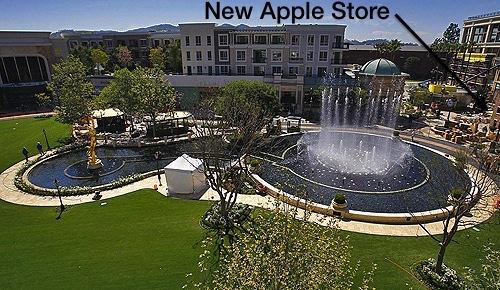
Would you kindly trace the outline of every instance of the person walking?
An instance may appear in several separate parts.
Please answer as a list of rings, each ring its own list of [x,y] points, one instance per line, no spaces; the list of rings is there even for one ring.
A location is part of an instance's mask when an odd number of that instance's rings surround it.
[[[414,138],[416,134],[416,130],[414,130],[416,129],[412,130],[411,137],[411,141],[414,142]]]
[[[25,158],[25,161],[27,164],[29,156],[29,152],[26,147],[23,147],[22,152],[22,153]]]
[[[41,143],[39,142],[37,142],[36,147],[40,156],[42,156],[44,154],[43,149],[43,147]]]

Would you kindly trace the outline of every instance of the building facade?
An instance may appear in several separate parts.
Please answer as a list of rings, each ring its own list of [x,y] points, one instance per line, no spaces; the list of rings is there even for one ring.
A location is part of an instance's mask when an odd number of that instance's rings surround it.
[[[498,57],[500,54],[500,11],[496,12],[470,17],[464,21],[463,28],[463,32],[461,38],[461,43],[474,43],[475,46],[472,52],[486,54],[493,54]]]
[[[344,43],[345,25],[287,25],[276,27],[252,27],[241,25],[236,27],[228,25],[217,26],[212,23],[195,23],[193,24],[179,24],[180,31],[183,71],[184,75],[206,75],[207,86],[210,82],[210,76],[234,76],[238,79],[243,79],[247,77],[258,78],[277,87],[280,101],[285,111],[291,114],[301,114],[303,110],[304,94],[305,87],[318,85],[322,77],[328,74],[342,74],[346,65],[343,59],[343,55],[349,48],[348,44]]]
[[[46,85],[51,79],[51,67],[56,61],[52,44],[49,38],[51,32],[29,32],[7,31],[0,31],[0,112],[19,111],[28,111],[32,110],[36,107],[36,101],[33,96],[37,93],[44,91]]]

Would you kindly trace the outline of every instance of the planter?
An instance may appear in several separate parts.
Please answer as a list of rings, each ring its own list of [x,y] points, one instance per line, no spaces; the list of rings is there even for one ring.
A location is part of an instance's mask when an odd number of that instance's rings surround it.
[[[348,205],[346,201],[346,203],[336,203],[334,200],[332,203],[332,207],[336,210],[340,211],[344,211],[347,210]]]

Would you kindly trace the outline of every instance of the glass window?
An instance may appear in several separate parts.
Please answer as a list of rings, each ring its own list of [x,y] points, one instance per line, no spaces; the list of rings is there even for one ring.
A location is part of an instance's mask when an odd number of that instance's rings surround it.
[[[265,35],[255,35],[254,38],[254,44],[267,44],[267,36]]]
[[[219,40],[219,45],[228,45],[228,35],[226,34],[222,34],[218,36]]]
[[[140,46],[143,47],[147,47],[147,40],[145,39],[141,39],[140,42]]]
[[[228,51],[229,50],[219,50],[219,61],[227,61],[229,60]]]
[[[5,68],[3,64],[2,58],[0,56],[0,78],[4,84],[10,83],[10,82],[7,77],[7,72],[6,74]]]
[[[195,36],[195,42],[196,46],[201,46],[201,36]]]
[[[229,73],[229,66],[220,66],[220,73],[224,75],[228,75]]]
[[[237,74],[240,75],[246,75],[246,66],[237,66]]]
[[[304,74],[308,77],[311,77],[312,76],[313,68],[311,67],[306,67],[306,74]]]
[[[329,36],[327,35],[321,35],[320,38],[320,45],[323,46],[327,46],[329,41]]]
[[[21,82],[27,83],[32,81],[28,67],[28,63],[26,57],[17,57],[15,58]]]
[[[207,36],[207,46],[211,46],[212,44],[212,40],[211,36]]]
[[[326,76],[327,70],[327,68],[325,67],[318,67],[317,72],[318,77],[322,77]]]
[[[272,35],[271,38],[271,44],[284,44],[285,40],[284,42],[284,35]]]
[[[313,35],[308,35],[307,40],[308,38],[308,46],[314,46],[315,40],[315,36]]]
[[[328,52],[326,51],[320,51],[319,54],[319,61],[323,61],[323,62],[328,60]]]
[[[249,36],[247,35],[236,35],[235,40],[236,44],[248,44],[249,42]]]
[[[272,69],[272,73],[275,74],[281,74],[282,72],[282,67],[280,66],[273,66]]]
[[[42,63],[42,68],[40,68],[40,64],[38,61],[38,57],[35,57],[31,56],[29,57],[28,58],[28,63],[33,81],[43,81],[41,70],[42,69],[45,69],[45,67]]]
[[[299,45],[300,43],[300,36],[298,35],[292,35],[291,40],[291,44],[294,45]]]
[[[296,67],[289,67],[289,74],[290,76],[294,76],[298,75],[298,69],[300,68]]]
[[[202,61],[202,52],[201,51],[197,51],[196,54],[196,60],[198,61]]]
[[[190,46],[190,38],[191,37],[187,36],[185,38],[185,46]]]
[[[314,61],[314,51],[308,51],[307,54],[307,61]]]
[[[212,51],[208,51],[207,54],[207,60],[211,61],[212,59]]]
[[[202,74],[202,66],[197,66],[197,74],[200,75]]]
[[[246,51],[238,50],[237,52],[236,50],[236,55],[237,61],[242,62],[246,61]]]
[[[265,67],[263,66],[255,66],[254,69],[254,75],[259,76],[265,75]]]
[[[275,62],[281,62],[282,60],[282,51],[273,51],[272,54],[272,61]]]

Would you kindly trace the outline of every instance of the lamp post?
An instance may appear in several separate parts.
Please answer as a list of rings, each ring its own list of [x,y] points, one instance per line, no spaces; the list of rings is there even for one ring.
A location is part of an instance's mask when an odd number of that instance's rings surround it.
[[[43,132],[45,139],[47,147],[47,150],[50,150],[51,149],[49,144],[47,136],[46,131],[47,130],[43,129]]]
[[[161,180],[161,176],[159,168],[159,161],[161,153],[158,151],[156,151],[155,154],[156,165],[158,181],[159,181],[159,186],[162,186]]]
[[[65,209],[65,207],[62,200],[60,188],[59,181],[56,179],[54,179],[54,183],[56,187],[58,195],[58,196],[60,203],[60,211],[59,215],[57,219],[59,219],[61,217],[62,213]]]

